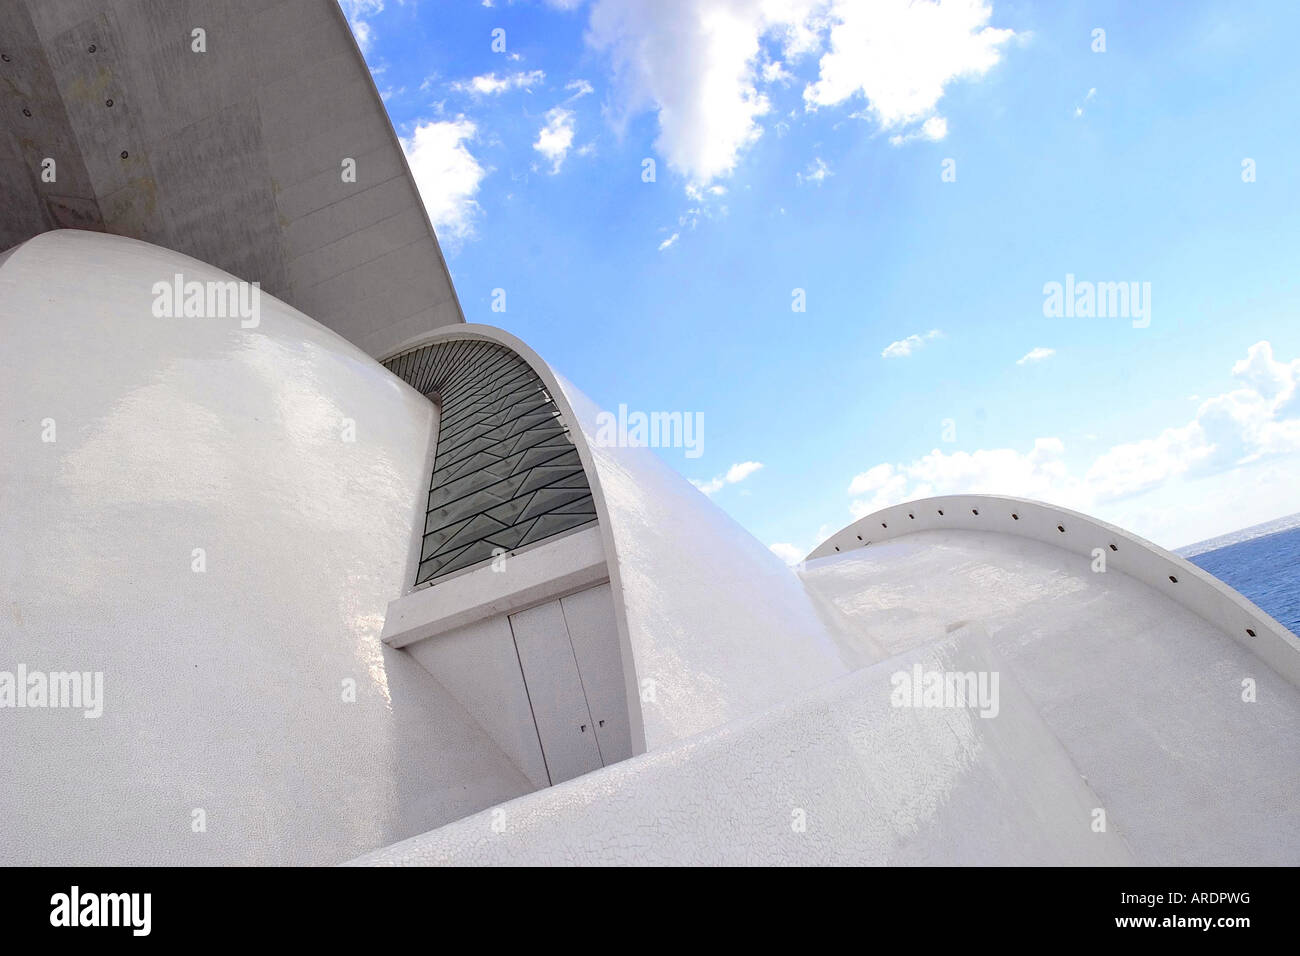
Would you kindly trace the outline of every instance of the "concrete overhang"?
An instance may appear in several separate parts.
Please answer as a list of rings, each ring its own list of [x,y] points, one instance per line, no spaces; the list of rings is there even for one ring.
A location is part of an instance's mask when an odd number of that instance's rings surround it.
[[[78,228],[124,235],[184,253],[260,286],[375,356],[422,332],[464,321],[442,254],[393,128],[344,16],[334,0],[299,0],[242,4],[142,4],[128,0],[0,0],[0,117],[0,251],[54,228]]]

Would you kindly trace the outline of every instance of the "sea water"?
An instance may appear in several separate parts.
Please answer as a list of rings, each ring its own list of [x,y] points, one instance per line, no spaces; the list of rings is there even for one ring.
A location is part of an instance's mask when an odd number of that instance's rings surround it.
[[[1300,513],[1180,549],[1177,553],[1217,577],[1249,599],[1293,632],[1300,635]]]

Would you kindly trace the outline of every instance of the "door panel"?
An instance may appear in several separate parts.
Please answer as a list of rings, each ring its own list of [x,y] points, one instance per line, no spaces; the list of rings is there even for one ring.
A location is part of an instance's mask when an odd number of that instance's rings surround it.
[[[560,602],[553,601],[510,615],[510,622],[551,783],[557,784],[602,766],[597,740]]]
[[[602,761],[607,765],[633,756],[621,654],[615,621],[615,613],[610,585],[606,583],[568,596],[561,600],[562,610],[586,695],[589,712],[593,718]]]

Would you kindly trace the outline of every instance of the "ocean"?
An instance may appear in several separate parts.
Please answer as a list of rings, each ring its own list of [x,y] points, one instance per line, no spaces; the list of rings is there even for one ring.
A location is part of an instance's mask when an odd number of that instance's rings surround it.
[[[1300,635],[1300,513],[1178,549],[1175,552],[1218,578],[1248,598],[1294,633]]]

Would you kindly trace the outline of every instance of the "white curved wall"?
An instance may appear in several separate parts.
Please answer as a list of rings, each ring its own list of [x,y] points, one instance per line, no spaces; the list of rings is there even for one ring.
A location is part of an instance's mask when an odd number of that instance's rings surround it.
[[[615,555],[611,576],[623,600],[640,693],[648,751],[757,712],[849,672],[851,667],[829,636],[822,619],[796,577],[777,557],[647,448],[603,446],[597,441],[597,406],[570,383],[560,379],[590,447],[608,520],[602,519],[612,537],[606,551]],[[644,690],[645,681],[652,681],[653,699]]]
[[[258,328],[242,330],[237,319],[152,317],[152,283],[173,278],[228,280],[229,276],[196,260],[128,239],[81,232],[53,232],[30,240],[0,263],[0,594],[0,669],[103,671],[105,708],[99,720],[68,710],[0,710],[0,861],[7,863],[331,863],[428,829],[532,788],[456,702],[410,657],[379,642],[385,607],[413,577],[410,542],[423,512],[432,409],[354,345],[265,294]],[[191,570],[195,547],[206,552],[206,573]],[[206,833],[191,830],[196,808],[206,811]],[[42,442],[44,420],[54,419],[57,441]],[[344,418],[355,421],[356,442],[343,442]],[[342,700],[346,679],[356,681],[356,703]]]

